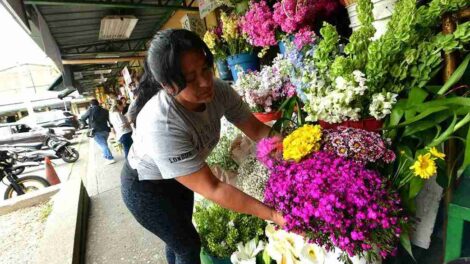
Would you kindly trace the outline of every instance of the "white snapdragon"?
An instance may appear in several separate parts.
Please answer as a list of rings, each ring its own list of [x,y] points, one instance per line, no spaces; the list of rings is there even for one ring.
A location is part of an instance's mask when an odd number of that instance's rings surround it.
[[[358,102],[368,89],[366,85],[366,79],[364,78],[364,74],[359,71],[354,71],[354,81],[349,81],[342,77],[341,76],[336,78],[332,86],[325,86],[325,82],[315,81],[316,84],[321,84],[321,86],[316,86],[314,85],[309,89],[305,91],[305,106],[304,108],[308,114],[307,121],[315,121],[322,120],[331,123],[338,123],[347,120],[359,120],[362,108],[358,106]],[[319,79],[314,71],[314,79]]]
[[[397,99],[396,99],[398,95],[393,93],[387,92],[385,93],[377,93],[372,95],[372,101],[369,107],[369,111],[370,115],[379,120],[382,119],[391,113],[391,110],[394,104],[396,103]]]

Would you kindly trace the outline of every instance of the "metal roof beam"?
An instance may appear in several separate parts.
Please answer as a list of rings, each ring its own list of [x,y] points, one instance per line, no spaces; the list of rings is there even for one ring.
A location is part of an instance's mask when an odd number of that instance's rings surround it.
[[[89,1],[74,1],[52,0],[25,0],[24,3],[31,5],[44,5],[67,6],[89,6],[107,8],[132,9],[146,9],[163,10],[161,9],[177,10],[198,11],[198,7],[190,7],[185,4],[181,5],[157,4],[149,4],[139,3],[139,4],[127,2],[111,2]]]

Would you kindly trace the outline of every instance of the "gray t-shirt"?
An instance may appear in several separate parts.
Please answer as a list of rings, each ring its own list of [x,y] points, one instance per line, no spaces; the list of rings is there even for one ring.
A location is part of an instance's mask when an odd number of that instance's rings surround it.
[[[133,143],[128,158],[131,167],[138,171],[139,180],[150,180],[169,179],[190,174],[200,170],[204,165],[207,157],[218,142],[220,134],[220,120],[224,115],[229,122],[236,123],[246,120],[251,114],[249,108],[241,99],[235,90],[223,81],[216,79],[214,83],[214,99],[206,105],[205,111],[195,112],[187,110],[165,91],[160,91],[146,103],[137,118],[137,127],[133,134]]]

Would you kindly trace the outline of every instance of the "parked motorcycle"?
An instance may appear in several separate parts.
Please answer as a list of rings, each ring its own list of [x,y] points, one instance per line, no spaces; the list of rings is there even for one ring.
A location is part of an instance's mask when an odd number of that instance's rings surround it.
[[[3,150],[4,149],[11,151],[17,154],[17,161],[22,162],[40,162],[44,161],[45,157],[52,159],[61,159],[68,163],[73,163],[79,159],[79,153],[77,150],[70,146],[72,144],[68,141],[57,141],[48,141],[52,148],[48,149],[35,149],[26,147],[10,146],[3,146]]]
[[[8,199],[17,196],[40,189],[51,185],[46,179],[38,176],[29,176],[19,177],[13,173],[15,166],[16,154],[12,152],[6,151],[0,151],[0,181],[1,181],[8,186],[4,194],[4,199]],[[4,179],[7,179],[11,184],[4,183]]]
[[[31,167],[36,167],[41,165],[41,163],[39,162],[21,162],[15,161],[14,167],[12,171],[13,174],[15,175],[19,175],[24,172],[25,169]]]

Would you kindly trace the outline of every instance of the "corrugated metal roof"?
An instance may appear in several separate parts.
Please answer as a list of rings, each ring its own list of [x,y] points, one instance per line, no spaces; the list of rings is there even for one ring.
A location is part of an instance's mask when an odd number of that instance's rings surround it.
[[[89,59],[113,57],[127,57],[139,55],[144,55],[147,43],[158,29],[165,23],[178,8],[198,10],[187,6],[188,2],[181,0],[171,0],[167,1],[151,0],[84,1],[58,0],[25,0],[24,3],[28,5],[29,12],[39,12],[45,20],[51,34],[57,44],[61,54],[62,60]],[[118,76],[123,67],[127,66],[129,62],[120,62],[115,64],[84,64],[71,66],[72,75],[79,77],[74,80],[81,91],[93,89],[100,84],[93,80],[98,79],[102,76],[93,71],[104,69],[112,69],[111,73],[103,75],[109,83]],[[139,19],[129,39],[125,40],[103,41],[98,38],[100,29],[101,19],[108,15],[133,15]]]

